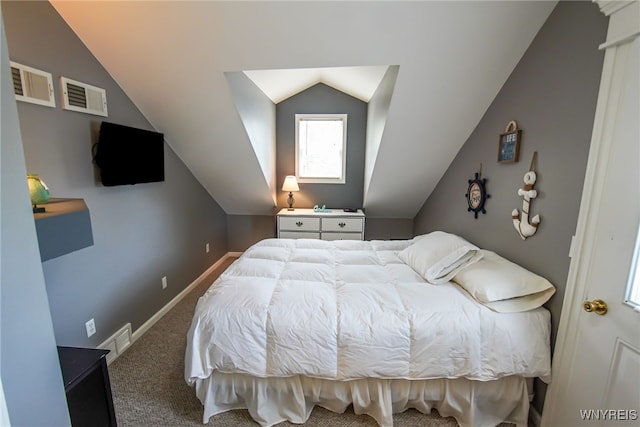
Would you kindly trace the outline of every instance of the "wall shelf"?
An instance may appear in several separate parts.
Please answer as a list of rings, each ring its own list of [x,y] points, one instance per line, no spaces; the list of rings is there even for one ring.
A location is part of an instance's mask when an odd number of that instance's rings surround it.
[[[35,213],[34,216],[40,251],[41,261],[46,261],[75,251],[93,245],[93,238],[89,211],[83,199],[73,199],[51,198],[47,204],[43,205],[47,211],[43,213]]]

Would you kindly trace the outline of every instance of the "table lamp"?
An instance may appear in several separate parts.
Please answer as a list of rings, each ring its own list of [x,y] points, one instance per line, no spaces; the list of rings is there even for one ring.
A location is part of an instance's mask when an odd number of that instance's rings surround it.
[[[289,206],[288,211],[294,211],[293,205],[294,201],[293,194],[294,191],[299,191],[299,188],[296,177],[292,175],[288,175],[290,176],[286,176],[283,184],[282,191],[289,191],[289,195],[287,201]]]

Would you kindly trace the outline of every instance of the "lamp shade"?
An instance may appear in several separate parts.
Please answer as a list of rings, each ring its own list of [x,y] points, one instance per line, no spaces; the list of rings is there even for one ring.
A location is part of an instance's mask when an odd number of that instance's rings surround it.
[[[299,191],[299,188],[296,177],[292,175],[288,175],[290,176],[286,176],[283,184],[282,191],[288,191],[290,192],[295,191]]]

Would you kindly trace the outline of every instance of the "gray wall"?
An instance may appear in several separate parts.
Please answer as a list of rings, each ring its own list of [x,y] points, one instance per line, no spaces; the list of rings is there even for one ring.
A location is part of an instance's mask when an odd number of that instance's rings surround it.
[[[245,250],[253,244],[265,238],[272,238],[276,236],[276,222],[275,215],[228,215],[227,219],[229,238],[229,251],[236,252],[241,252]]]
[[[92,163],[91,146],[96,140],[101,117],[63,110],[60,101],[59,77],[64,76],[106,89],[109,113],[108,121],[151,130],[150,124],[66,24],[48,2],[2,2],[10,56],[12,60],[53,73],[57,107],[53,109],[21,102],[17,102],[26,160],[27,170],[40,175],[50,187],[52,197],[83,198],[90,210],[95,245],[43,263],[44,273],[57,344],[61,345],[96,346],[127,322],[131,321],[134,331],[227,252],[226,214],[196,180],[170,148],[165,143],[165,182],[116,187],[103,187],[96,179],[96,172]],[[87,339],[84,323],[91,318],[95,319],[97,334]],[[168,288],[162,291],[161,276],[167,276]],[[211,253],[205,253],[206,242],[211,244]]]
[[[276,211],[287,206],[288,193],[280,191],[285,175],[295,174],[295,114],[316,113],[348,113],[347,179],[345,184],[318,184],[300,183],[300,192],[294,193],[295,202],[293,207],[310,208],[317,204],[333,208],[352,207],[362,207],[363,201],[365,151],[367,127],[379,137],[383,131],[383,127],[367,125],[368,104],[342,92],[323,84],[318,84],[277,104],[276,109],[276,190],[277,206]],[[228,220],[228,233],[230,240],[230,251],[241,251],[263,238],[276,236],[275,219],[267,216],[255,216],[229,215]],[[393,239],[410,238],[412,234],[413,221],[409,219],[366,219],[365,239]],[[384,122],[398,68],[394,65],[386,75],[381,89],[376,95],[377,102],[373,119]],[[228,79],[230,84],[238,81]]]
[[[395,65],[388,68],[378,87],[368,103],[367,120],[366,151],[365,172],[365,185],[364,190],[366,203],[366,196],[377,158],[380,145],[386,124],[391,100],[394,92],[395,84],[399,70],[399,66]]]
[[[244,128],[250,140],[266,181],[269,185],[274,200],[277,192],[275,178],[276,156],[275,150],[276,142],[276,106],[242,71],[234,72],[226,72],[225,76],[232,94],[238,112],[241,117]]]
[[[277,207],[288,207],[287,201],[288,193],[280,191],[286,175],[295,175],[295,114],[348,114],[347,134],[346,184],[319,184],[299,183],[300,191],[294,194],[295,202],[294,207],[310,208],[316,205],[338,208],[347,207],[362,208],[363,198],[364,168],[367,104],[349,95],[323,84],[318,84],[277,104],[276,109],[277,161],[276,183]]]
[[[389,67],[378,87],[368,103],[366,146],[364,193],[364,205],[370,205],[367,196],[370,182],[377,159],[381,141],[383,137],[390,105],[393,95],[396,81],[399,71],[399,65]],[[377,218],[367,217],[365,231],[365,239],[372,240],[408,239],[413,236],[413,220],[405,218]]]
[[[444,230],[459,234],[480,246],[494,251],[549,279],[557,287],[557,292],[547,305],[552,312],[553,342],[558,324],[570,261],[568,254],[572,237],[575,232],[604,56],[597,46],[605,40],[608,20],[600,13],[597,5],[586,2],[560,2],[548,19],[486,113],[416,217],[414,223],[414,234],[420,234],[435,230]],[[523,242],[512,225],[511,215],[512,209],[522,210],[523,199],[517,195],[517,189],[523,187],[523,175],[528,170],[534,150],[538,152],[536,189],[539,196],[531,203],[531,215],[540,214],[542,221],[536,234]],[[499,164],[497,160],[498,139],[508,122],[516,119],[523,132],[519,163]],[[481,162],[483,175],[487,180],[487,191],[491,196],[486,205],[487,215],[480,214],[477,220],[467,209],[465,194],[468,180],[478,171]],[[541,407],[539,395],[535,405]]]
[[[0,375],[10,420],[14,426],[61,426],[70,425],[62,378],[60,371],[52,322],[48,304],[38,246],[25,177],[26,171],[15,99],[10,78],[9,64],[4,27],[0,11],[1,55],[1,97],[0,120],[2,124],[0,136],[0,216],[1,220],[0,273]]]
[[[409,239],[413,237],[413,219],[394,219],[372,218],[366,218],[365,225],[365,234],[366,240],[381,240],[404,239]]]

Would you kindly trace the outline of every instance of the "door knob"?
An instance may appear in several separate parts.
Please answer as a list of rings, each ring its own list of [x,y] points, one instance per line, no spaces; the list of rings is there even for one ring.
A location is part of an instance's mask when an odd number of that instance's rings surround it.
[[[608,309],[607,305],[603,300],[598,299],[591,301],[584,301],[583,306],[584,310],[588,312],[594,312],[599,315],[603,315],[607,313]]]

